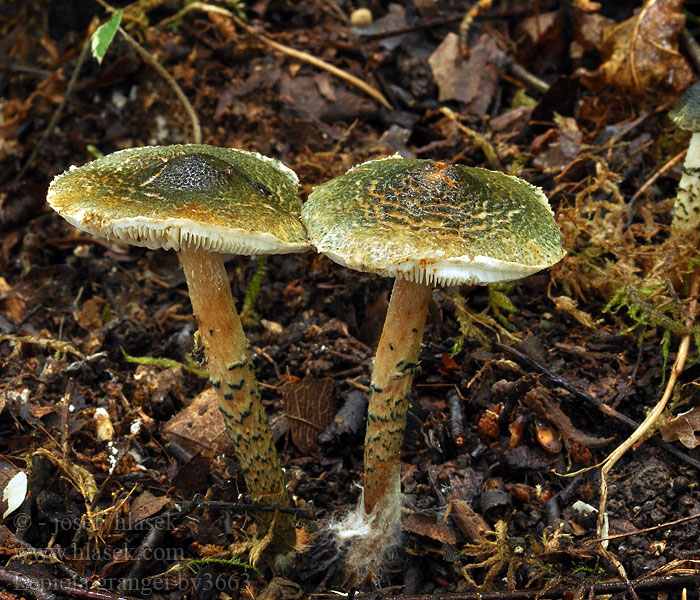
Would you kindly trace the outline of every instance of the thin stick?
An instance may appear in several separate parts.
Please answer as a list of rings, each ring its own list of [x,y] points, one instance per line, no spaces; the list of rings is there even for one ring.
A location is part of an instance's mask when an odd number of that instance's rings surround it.
[[[195,9],[227,16],[239,27],[252,36],[257,38],[270,47],[292,57],[324,70],[350,83],[372,97],[389,110],[394,109],[382,93],[358,78],[338,68],[331,64],[303,51],[297,50],[274,41],[237,17],[230,11],[224,8],[200,2],[194,2],[184,7],[176,16],[180,17],[187,12]]]
[[[597,527],[597,534],[599,538],[606,538],[608,534],[607,527],[607,514],[606,509],[608,492],[607,475],[619,459],[631,448],[640,441],[649,429],[661,415],[671,396],[677,380],[684,368],[689,350],[691,336],[688,332],[682,337],[674,364],[671,370],[667,384],[662,397],[636,430],[604,460],[601,470],[600,485],[600,497]],[[700,287],[700,267],[695,267],[689,295],[691,299],[685,326],[691,326],[695,316],[697,304],[697,298]],[[607,541],[603,539],[600,543],[600,548],[616,567],[624,578],[624,569],[619,561],[607,551]]]
[[[477,0],[465,15],[461,22],[458,30],[460,47],[463,54],[468,54],[468,37],[469,31],[473,22],[479,14],[481,12],[490,8],[493,0]]]
[[[31,165],[38,152],[55,127],[62,114],[68,99],[70,96],[80,71],[87,55],[87,50],[90,45],[87,39],[83,44],[74,69],[72,73],[61,101],[55,110],[50,121],[32,150],[28,158],[14,179],[15,182],[19,181]]]
[[[633,216],[633,210],[635,202],[641,195],[645,193],[648,189],[657,179],[668,171],[684,157],[687,152],[687,148],[682,151],[673,157],[666,163],[648,179],[644,183],[632,196],[629,201],[627,209],[628,214],[627,227],[631,224]]]
[[[576,397],[594,406],[603,413],[621,422],[631,429],[635,429],[640,426],[638,422],[619,412],[609,405],[588,394],[561,377],[550,371],[533,359],[514,348],[494,341],[494,348],[511,356],[520,363],[541,374],[555,385],[564,389],[571,393]],[[700,470],[700,462],[671,444],[654,437],[652,441],[657,445],[676,457],[697,469]]]
[[[184,107],[192,123],[192,127],[193,131],[192,135],[194,143],[199,144],[202,142],[202,136],[201,129],[197,115],[192,105],[177,82],[172,76],[160,63],[160,62],[147,51],[132,37],[120,26],[119,32],[134,50],[138,53],[141,58],[156,70],[172,89]]]
[[[700,69],[700,46],[686,27],[681,32],[680,39],[686,51],[690,57],[696,69]]]
[[[604,539],[609,541],[610,540],[624,538],[638,535],[670,527],[693,520],[700,518],[700,511],[693,514],[671,521],[652,526],[645,528],[618,534],[610,535]],[[605,541],[601,539],[585,540],[584,545]]]
[[[560,587],[549,590],[531,589],[507,591],[485,592],[468,592],[416,595],[382,595],[383,600],[514,600],[567,598],[571,597],[571,587]],[[666,591],[670,588],[697,586],[700,582],[700,572],[694,571],[677,574],[635,579],[631,584],[639,591]],[[580,597],[589,598],[626,591],[628,587],[628,582],[620,581],[609,581],[588,586],[582,589]],[[355,600],[370,600],[377,597],[377,592],[355,596]]]
[[[461,123],[457,114],[448,107],[441,107],[440,112],[453,121],[458,129],[473,139],[475,143],[484,153],[488,162],[490,167],[495,170],[502,171],[503,167],[499,157],[495,149],[489,140],[485,136]]]
[[[528,71],[519,64],[511,61],[506,66],[507,71],[514,77],[533,89],[543,94],[549,92],[550,86],[546,82]]]

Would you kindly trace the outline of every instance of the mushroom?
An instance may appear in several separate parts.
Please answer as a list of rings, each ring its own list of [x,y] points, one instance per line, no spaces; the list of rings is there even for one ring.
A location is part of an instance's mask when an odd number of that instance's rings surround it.
[[[336,262],[350,268],[395,278],[389,305],[372,370],[364,456],[363,512],[369,527],[358,527],[356,514],[349,529],[367,534],[369,539],[353,553],[360,562],[376,554],[376,548],[391,547],[400,531],[400,458],[413,374],[419,366],[419,352],[433,287],[516,280],[554,264],[562,258],[561,235],[548,202],[541,190],[518,178],[479,168],[395,156],[359,164],[343,175],[314,188],[301,212],[312,246]]]
[[[680,98],[675,106],[669,113],[671,120],[681,129],[692,132],[692,134],[682,170],[682,175],[678,187],[676,199],[674,204],[673,227],[682,230],[697,230],[700,226],[700,81],[689,88]]]
[[[268,505],[289,506],[289,501],[279,459],[261,401],[247,342],[234,302],[221,253],[256,254],[301,252],[308,248],[304,229],[299,217],[301,202],[297,192],[298,179],[295,173],[278,161],[253,152],[193,144],[128,149],[116,152],[77,168],[73,167],[54,179],[49,187],[47,200],[51,207],[75,227],[104,238],[150,248],[172,249],[179,252],[187,282],[192,306],[207,359],[211,384],[218,390],[219,405],[249,492],[254,501]],[[294,533],[292,519],[286,515],[277,515],[276,540],[284,546],[292,547]],[[264,512],[255,518],[264,535],[273,519],[272,513]]]

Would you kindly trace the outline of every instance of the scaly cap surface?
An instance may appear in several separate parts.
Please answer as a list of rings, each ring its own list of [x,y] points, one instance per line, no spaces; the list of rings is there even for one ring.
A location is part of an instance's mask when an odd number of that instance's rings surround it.
[[[466,283],[479,284],[518,279],[552,265],[564,256],[560,232],[547,199],[540,189],[518,178],[489,170],[426,160],[392,157],[364,163],[352,168],[345,174],[314,188],[302,210],[302,217],[313,245],[333,260],[350,268],[429,284],[450,285]]]
[[[308,248],[305,231],[299,217],[301,202],[297,192],[298,177],[279,161],[253,152],[205,145],[190,144],[129,149],[116,152],[77,168],[72,168],[54,178],[49,188],[47,200],[51,207],[77,228],[105,238],[151,248],[180,249],[186,245],[213,251],[243,254],[284,253],[303,251]]]
[[[695,132],[700,130],[700,82],[697,82],[687,90],[680,98],[674,107],[669,113],[669,117],[679,128]]]

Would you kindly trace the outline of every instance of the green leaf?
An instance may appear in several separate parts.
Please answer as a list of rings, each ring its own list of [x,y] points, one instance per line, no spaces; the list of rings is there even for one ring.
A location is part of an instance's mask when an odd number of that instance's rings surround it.
[[[196,367],[191,364],[184,364],[175,360],[166,358],[158,358],[147,356],[138,357],[129,355],[120,345],[120,349],[125,360],[130,363],[150,365],[153,365],[163,369],[173,368],[178,366],[193,373],[198,376],[207,379],[209,375],[208,371]]]
[[[100,65],[112,41],[121,22],[123,14],[123,9],[120,9],[105,23],[96,29],[92,36],[91,43],[91,49],[93,55],[97,60]]]

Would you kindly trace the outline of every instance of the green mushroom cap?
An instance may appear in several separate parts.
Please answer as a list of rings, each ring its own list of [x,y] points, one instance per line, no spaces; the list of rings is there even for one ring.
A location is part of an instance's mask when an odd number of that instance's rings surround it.
[[[51,207],[77,228],[105,238],[151,248],[180,249],[185,246],[214,251],[241,254],[285,253],[305,251],[308,247],[305,231],[299,217],[301,208],[297,175],[279,161],[253,152],[195,144],[134,148],[116,152],[77,168],[72,168],[54,178],[49,188],[47,200]]]
[[[333,260],[350,268],[413,281],[439,285],[480,284],[518,279],[557,263],[565,254],[561,244],[561,234],[547,199],[540,189],[518,178],[489,170],[420,159],[391,157],[359,164],[343,175],[316,187],[302,209],[302,217],[313,245]]]

